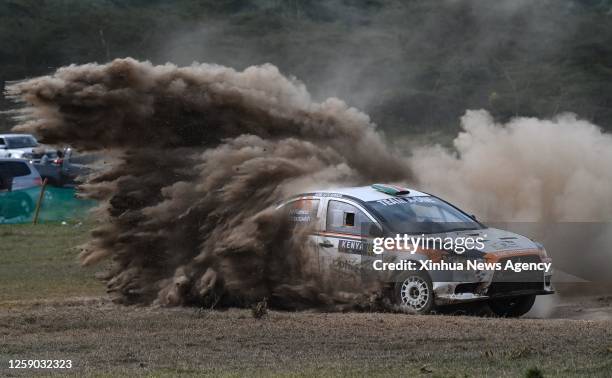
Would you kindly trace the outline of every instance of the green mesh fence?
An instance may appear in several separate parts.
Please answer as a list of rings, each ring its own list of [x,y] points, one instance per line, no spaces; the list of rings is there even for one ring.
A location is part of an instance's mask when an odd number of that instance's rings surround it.
[[[60,221],[67,221],[80,219],[86,217],[88,210],[95,206],[97,202],[90,200],[83,200],[75,197],[75,189],[69,188],[63,188],[47,187],[44,196],[41,208],[39,214],[39,222]],[[36,204],[40,193],[40,188],[30,188],[30,189],[11,191],[13,192],[0,192],[0,224],[4,224],[25,223],[32,222],[34,216]]]

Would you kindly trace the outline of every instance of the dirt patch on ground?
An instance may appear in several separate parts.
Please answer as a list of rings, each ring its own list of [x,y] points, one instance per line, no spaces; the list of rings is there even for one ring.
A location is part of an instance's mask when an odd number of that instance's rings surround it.
[[[33,371],[7,370],[9,359],[73,359],[73,370],[54,373],[151,375],[210,374],[265,375],[269,374],[332,375],[368,374],[373,375],[474,376],[520,376],[534,366],[548,376],[607,376],[612,366],[612,322],[607,320],[531,319],[501,319],[460,316],[416,316],[400,314],[364,313],[269,312],[260,319],[254,319],[250,310],[213,311],[189,308],[167,309],[117,306],[104,299],[86,298],[60,302],[46,301],[20,305],[0,310],[0,351],[3,376],[31,375]]]

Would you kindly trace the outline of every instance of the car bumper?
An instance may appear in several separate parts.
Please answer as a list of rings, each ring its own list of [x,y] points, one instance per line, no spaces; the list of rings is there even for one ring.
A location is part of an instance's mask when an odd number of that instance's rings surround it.
[[[496,283],[491,280],[467,282],[433,282],[433,288],[435,295],[435,301],[436,305],[446,305],[472,302],[504,297],[510,297],[526,295],[545,295],[554,294],[555,292],[551,282],[551,275],[544,275],[542,282],[504,282],[506,285],[495,287]]]

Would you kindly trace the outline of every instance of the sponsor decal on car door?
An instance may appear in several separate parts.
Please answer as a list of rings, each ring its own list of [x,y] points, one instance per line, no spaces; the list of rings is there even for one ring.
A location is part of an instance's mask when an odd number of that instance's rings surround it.
[[[321,228],[320,224],[319,211],[321,200],[316,198],[308,197],[304,197],[293,200],[284,206],[288,214],[289,220],[297,226],[312,227],[313,233],[309,235],[308,240],[311,248],[306,249],[309,253],[305,258],[306,266],[306,270],[310,270],[314,273],[320,271],[319,260],[319,249],[318,245],[319,241],[319,236],[317,233]]]
[[[330,273],[339,282],[343,280],[348,283],[361,280],[362,267],[371,259],[370,246],[363,234],[372,223],[371,219],[358,207],[346,201],[331,199],[327,203],[325,218],[325,229],[319,233],[320,266],[322,270]]]

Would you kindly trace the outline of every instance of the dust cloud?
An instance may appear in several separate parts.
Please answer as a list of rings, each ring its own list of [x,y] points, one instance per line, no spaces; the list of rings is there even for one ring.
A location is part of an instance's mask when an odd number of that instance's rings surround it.
[[[511,230],[542,242],[553,259],[555,271],[553,281],[558,294],[551,296],[540,296],[528,316],[537,317],[557,316],[554,308],[568,300],[573,303],[575,298],[601,294],[611,287],[609,273],[612,269],[612,173],[612,135],[603,133],[600,128],[571,114],[562,114],[550,120],[518,117],[504,124],[496,123],[487,111],[467,111],[461,120],[462,132],[454,139],[454,150],[437,146],[425,146],[414,151],[410,164],[420,187],[449,200],[465,210],[477,215],[489,226]]]
[[[504,124],[496,123],[487,111],[466,111],[461,120],[463,131],[455,138],[453,150],[437,146],[427,146],[416,150],[409,162],[420,187],[449,200],[470,213],[476,214],[489,225],[511,230],[528,236],[543,243],[554,261],[558,279],[568,282],[593,281],[600,282],[609,281],[609,273],[612,268],[612,145],[612,135],[604,133],[600,128],[571,114],[562,114],[550,120],[518,117]]]
[[[455,151],[437,147],[425,147],[416,151],[410,163],[421,186],[453,201],[490,221],[531,222],[604,222],[612,220],[612,136],[604,133],[598,127],[571,114],[560,115],[550,121],[533,118],[516,118],[505,124],[496,124],[487,111],[467,111],[460,121],[464,130],[454,141]]]
[[[287,196],[310,188],[384,180],[409,180],[411,175],[407,162],[385,145],[368,116],[334,98],[315,104],[301,81],[283,76],[273,65],[253,66],[240,72],[219,65],[199,64],[180,68],[171,64],[158,66],[130,59],[118,59],[107,64],[74,65],[57,70],[54,74],[17,83],[8,88],[8,96],[27,103],[16,131],[35,133],[46,143],[68,143],[81,150],[109,150],[120,159],[111,169],[89,180],[81,189],[83,196],[103,201],[97,215],[101,222],[81,254],[83,265],[111,258],[115,267],[107,274],[108,289],[118,301],[129,303],[159,303],[163,305],[199,304],[203,305],[246,304],[266,298],[277,306],[322,305],[355,300],[323,288],[319,278],[308,271],[305,229],[291,227],[281,213],[274,210],[276,203]]]
[[[100,223],[80,256],[85,265],[111,258],[114,267],[106,277],[109,290],[119,302],[158,303],[162,305],[248,303],[269,297],[273,305],[305,306],[356,301],[321,285],[321,277],[308,269],[309,244],[305,242],[306,229],[294,229],[274,207],[280,199],[309,189],[383,182],[404,182],[447,199],[490,222],[536,225],[533,235],[545,243],[563,242],[552,257],[575,275],[608,272],[612,258],[599,247],[610,247],[610,222],[612,211],[612,137],[590,123],[567,113],[550,120],[519,118],[498,125],[486,111],[468,111],[461,120],[464,131],[455,139],[453,150],[437,146],[422,146],[406,157],[387,145],[367,115],[334,98],[314,103],[302,82],[283,76],[273,65],[253,66],[240,71],[218,65],[198,64],[183,68],[170,64],[158,66],[130,59],[118,59],[110,63],[63,67],[53,74],[13,84],[7,89],[9,96],[26,104],[16,131],[36,133],[44,143],[66,142],[81,150],[110,150],[119,162],[81,187],[82,195],[103,201],[98,213]],[[574,244],[583,242],[584,233],[550,228],[554,225],[595,224],[587,232],[590,238],[578,255]]]

